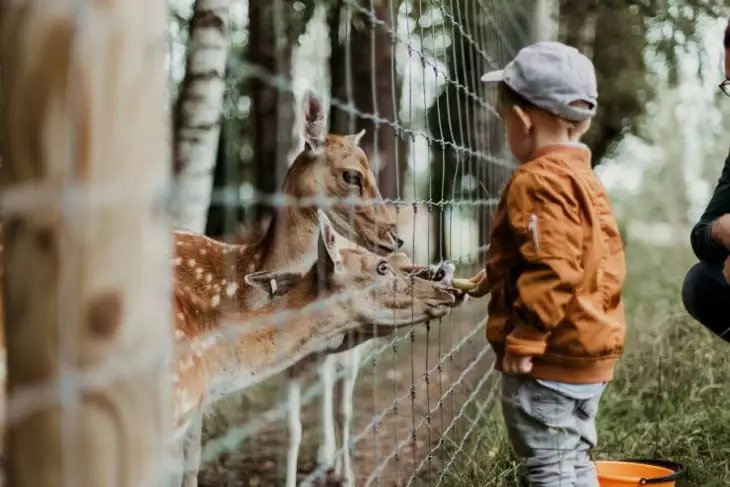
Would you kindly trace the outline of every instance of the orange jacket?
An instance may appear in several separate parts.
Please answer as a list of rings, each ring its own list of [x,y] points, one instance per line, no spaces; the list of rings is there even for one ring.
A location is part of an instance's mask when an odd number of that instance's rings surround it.
[[[621,292],[625,276],[624,250],[608,195],[591,167],[591,153],[585,146],[546,146],[535,153],[532,159],[515,170],[503,193],[495,214],[488,255],[487,272],[491,296],[487,326],[487,338],[497,354],[498,371],[505,352],[518,356],[534,356],[531,375],[535,378],[573,383],[587,383],[607,381],[613,378],[613,367],[623,351],[625,320]]]

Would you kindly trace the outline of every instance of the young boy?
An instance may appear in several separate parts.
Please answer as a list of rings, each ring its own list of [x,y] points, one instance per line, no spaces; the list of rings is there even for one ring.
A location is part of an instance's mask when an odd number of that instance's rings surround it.
[[[492,294],[488,307],[487,338],[497,355],[496,369],[502,372],[502,408],[511,444],[524,467],[530,487],[598,487],[596,472],[589,456],[597,441],[595,422],[599,400],[607,381],[612,379],[614,366],[622,352],[626,325],[620,292],[626,275],[623,247],[608,195],[591,168],[591,151],[579,142],[596,111],[597,93],[595,74],[591,61],[573,48],[557,42],[542,42],[523,48],[503,70],[484,74],[482,81],[497,84],[499,112],[505,124],[510,150],[520,163],[505,188],[495,214],[486,269],[470,280],[478,284],[471,294],[477,297]]]

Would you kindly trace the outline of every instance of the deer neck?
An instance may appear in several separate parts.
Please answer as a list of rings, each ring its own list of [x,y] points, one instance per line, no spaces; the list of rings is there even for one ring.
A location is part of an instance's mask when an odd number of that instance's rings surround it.
[[[315,208],[291,206],[279,209],[273,217],[268,230],[263,238],[258,244],[261,249],[261,259],[257,266],[260,271],[287,269],[292,272],[306,272],[316,260],[318,222]]]
[[[312,306],[303,310],[301,306],[306,306],[321,298],[313,291],[305,291],[298,296],[296,289],[288,305],[269,305],[259,310],[236,316],[221,315],[216,319],[219,332],[214,339],[202,342],[199,354],[205,365],[208,387],[206,403],[212,402],[232,393],[252,386],[287,369],[311,354],[325,350],[331,346],[331,341],[347,327],[353,327],[356,322],[341,306]],[[307,297],[306,302],[298,298]]]
[[[266,293],[243,282],[246,275],[257,271],[280,270],[304,273],[316,260],[318,228],[316,209],[292,206],[280,209],[273,218],[266,233],[258,242],[240,245],[223,243],[198,234],[181,231],[175,231],[175,278],[177,284],[194,293],[213,307],[223,311],[236,312],[259,309],[267,304],[269,299]]]

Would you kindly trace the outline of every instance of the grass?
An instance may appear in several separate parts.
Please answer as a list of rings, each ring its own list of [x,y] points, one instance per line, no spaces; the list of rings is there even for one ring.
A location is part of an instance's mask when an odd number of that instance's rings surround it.
[[[681,487],[709,487],[730,485],[730,369],[729,346],[707,332],[684,313],[680,299],[682,276],[695,260],[688,250],[648,249],[632,242],[627,247],[628,274],[624,294],[629,329],[625,353],[616,370],[616,377],[604,393],[598,416],[599,444],[595,458],[615,459],[628,458],[660,458],[680,462],[688,468],[689,478],[677,483]],[[478,417],[480,431],[445,474],[443,486],[516,486],[516,464],[512,461],[498,408],[492,408]]]

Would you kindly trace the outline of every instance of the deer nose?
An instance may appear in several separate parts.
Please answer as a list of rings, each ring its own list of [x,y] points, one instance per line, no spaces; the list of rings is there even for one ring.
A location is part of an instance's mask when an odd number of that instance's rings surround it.
[[[394,240],[396,249],[400,249],[404,244],[404,241],[400,238],[396,236],[393,237]]]

